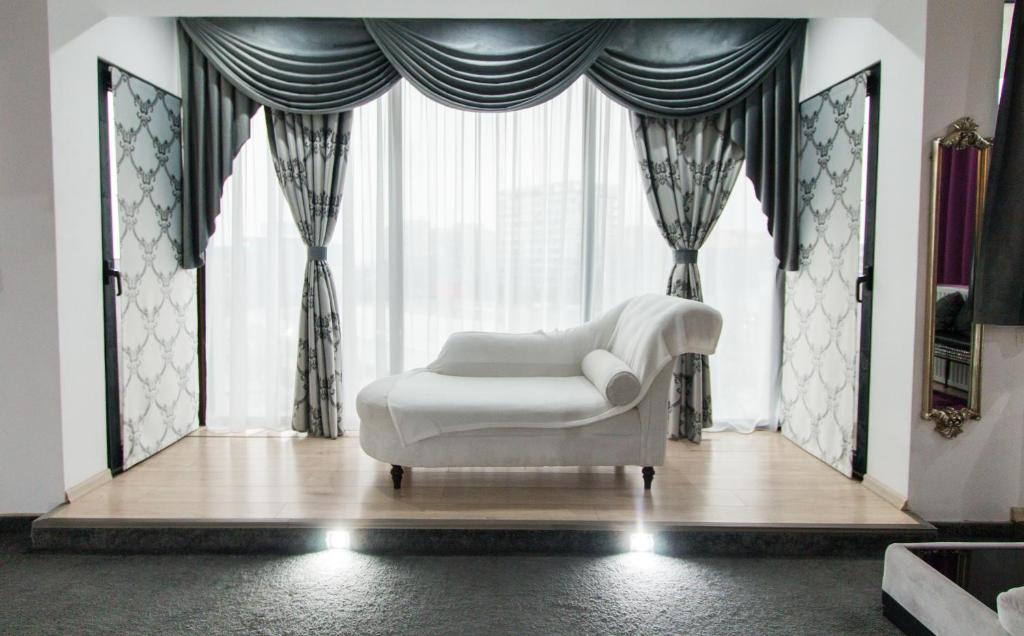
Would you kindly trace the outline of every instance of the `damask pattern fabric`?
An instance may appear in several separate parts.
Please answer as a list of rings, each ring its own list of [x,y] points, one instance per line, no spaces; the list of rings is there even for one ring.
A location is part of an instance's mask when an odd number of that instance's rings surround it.
[[[864,127],[867,74],[861,74],[808,100],[801,105],[800,187],[799,228],[801,262],[799,272],[788,272],[785,286],[783,361],[781,392],[782,429],[785,436],[849,477],[852,473],[852,460],[855,442],[860,316],[854,293],[860,266]]]
[[[691,20],[437,20],[234,18],[182,18],[186,117],[187,146],[211,155],[204,171],[199,157],[186,161],[186,191],[196,190],[185,211],[194,217],[187,226],[185,266],[198,266],[219,210],[216,199],[237,149],[231,134],[244,132],[220,123],[225,115],[246,110],[250,101],[292,113],[319,114],[351,109],[384,93],[403,76],[432,99],[468,111],[504,111],[522,109],[550,100],[586,73],[608,96],[635,112],[652,116],[700,119],[728,110],[730,136],[746,152],[748,177],[754,182],[781,267],[796,268],[795,175],[796,119],[806,20],[745,19]],[[228,166],[218,173],[226,156]]]
[[[266,109],[269,142],[278,179],[292,212],[297,228],[308,249],[299,328],[298,354],[292,427],[311,436],[336,438],[341,435],[342,398],[341,331],[334,279],[326,259],[326,251],[338,219],[352,124],[352,113],[348,111],[329,115],[299,115]]]
[[[701,120],[665,119],[634,115],[635,140],[649,205],[658,228],[677,256],[668,283],[668,294],[686,299],[702,301],[703,297],[696,255],[718,220],[743,166],[744,150],[729,139],[728,114],[723,114]],[[685,354],[677,359],[669,408],[671,434],[699,443],[703,428],[712,426],[711,380],[707,355]]]
[[[182,209],[180,99],[115,68],[112,72],[113,116],[116,147],[116,180],[118,237],[123,293],[118,299],[119,364],[124,468],[134,465],[198,428],[198,322],[195,272],[180,269]]]

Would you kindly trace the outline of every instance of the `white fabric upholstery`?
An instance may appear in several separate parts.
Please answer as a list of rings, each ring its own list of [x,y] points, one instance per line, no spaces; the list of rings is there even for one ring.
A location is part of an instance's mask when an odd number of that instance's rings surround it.
[[[370,384],[360,392],[358,406],[361,422],[359,437],[362,448],[369,455],[383,462],[405,466],[432,467],[505,467],[633,465],[658,466],[663,464],[667,435],[667,404],[672,365],[667,366],[636,407],[616,416],[586,425],[572,428],[528,428],[490,429],[451,433],[404,445],[399,438],[388,408],[388,393],[403,376],[387,377]]]
[[[606,348],[626,363],[637,374],[645,388],[665,363],[684,353],[713,354],[716,348],[722,325],[721,315],[709,306],[699,302],[667,296],[650,294],[636,297],[625,302],[619,307],[614,329]]]
[[[639,395],[642,387],[639,380],[629,367],[613,354],[603,349],[596,349],[584,357],[581,366],[583,374],[603,395],[611,405],[620,406],[633,402]]]
[[[390,413],[402,441],[406,444],[447,433],[494,428],[566,428],[577,422],[588,422],[608,411],[609,405],[604,396],[584,376],[532,377],[478,377],[445,375],[424,371],[414,371],[404,375],[391,390],[388,397]]]
[[[938,636],[952,636],[966,634],[981,636],[1006,636],[997,613],[914,554],[911,550],[918,548],[990,548],[1017,550],[1024,549],[1024,543],[980,543],[936,542],[915,544],[892,544],[886,549],[882,589],[926,627]]]
[[[459,333],[451,337],[436,360],[425,368],[377,381],[362,389],[356,400],[361,422],[360,442],[368,454],[388,463],[417,466],[661,465],[664,459],[670,362],[684,352],[713,354],[721,326],[721,316],[703,303],[650,294],[627,301],[592,322],[564,331],[519,334]],[[614,405],[580,372],[584,356],[596,349],[606,349],[635,373],[642,388],[632,401]]]
[[[997,597],[997,611],[1000,624],[1011,636],[1024,636],[1024,587],[1017,587],[1001,593]]]

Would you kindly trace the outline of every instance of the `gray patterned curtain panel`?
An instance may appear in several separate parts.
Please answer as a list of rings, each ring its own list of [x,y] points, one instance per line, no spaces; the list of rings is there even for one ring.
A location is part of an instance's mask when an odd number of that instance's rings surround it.
[[[342,385],[340,343],[341,339],[340,324],[334,280],[326,259],[326,249],[338,220],[352,121],[352,112],[321,115],[304,115],[287,113],[267,108],[266,113],[269,140],[277,176],[300,234],[308,249],[300,318],[297,369],[292,426],[294,430],[314,436],[335,438],[341,435]]]
[[[668,283],[667,294],[691,300],[703,301],[697,254],[719,218],[738,177],[744,158],[744,149],[730,139],[728,112],[698,120],[663,119],[634,114],[635,141],[646,186],[647,199],[658,228],[675,253],[675,262]],[[708,356],[685,353],[676,360],[673,391],[670,395],[670,419],[673,437],[684,437],[695,442],[701,441],[702,429],[712,426],[711,386]]]
[[[805,20],[396,20],[245,18],[181,18],[184,64],[186,137],[190,151],[228,160],[228,169],[219,171],[197,159],[186,163],[186,188],[199,191],[189,196],[185,267],[198,266],[218,211],[218,196],[236,149],[232,135],[216,125],[224,108],[241,114],[254,101],[283,112],[321,114],[351,109],[382,94],[402,75],[435,100],[466,110],[499,111],[524,108],[548,100],[586,72],[609,96],[639,114],[677,118],[701,118],[729,110],[731,139],[746,150],[748,175],[755,185],[776,242],[776,253],[784,269],[798,267],[795,219],[796,112]],[[225,82],[237,90],[225,91]]]
[[[1020,177],[1024,169],[1024,145],[1016,143],[1015,137],[1024,127],[1024,45],[1024,10],[1017,4],[1014,9],[1010,38],[988,180],[985,210],[976,254],[975,279],[971,290],[974,295],[975,318],[979,323],[1014,326],[1024,325],[1024,280],[1021,275],[1024,270],[1024,182]]]
[[[754,186],[774,242],[774,252],[783,270],[797,270],[799,262],[796,210],[796,177],[799,86],[802,66],[805,22],[800,20],[746,20],[712,19],[704,20],[624,20],[587,74],[609,97],[637,113],[661,117],[681,118],[704,117],[722,110],[730,112],[726,129],[734,142],[745,149],[747,175]]]

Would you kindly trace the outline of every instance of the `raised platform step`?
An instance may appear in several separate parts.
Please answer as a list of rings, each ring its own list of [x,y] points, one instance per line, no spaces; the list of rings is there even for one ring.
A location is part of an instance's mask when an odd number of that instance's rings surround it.
[[[627,527],[547,524],[543,527],[503,527],[481,523],[468,527],[410,527],[406,524],[338,526],[308,524],[207,522],[182,524],[161,522],[103,523],[41,518],[32,525],[33,549],[44,550],[125,553],[241,553],[264,552],[299,553],[326,549],[326,531],[340,529],[348,532],[351,550],[376,554],[458,555],[465,554],[612,554],[629,551],[630,538],[637,528]],[[654,551],[661,554],[684,556],[882,556],[885,547],[894,542],[934,541],[937,530],[924,522],[918,526],[747,526],[701,525],[645,527],[654,539]]]

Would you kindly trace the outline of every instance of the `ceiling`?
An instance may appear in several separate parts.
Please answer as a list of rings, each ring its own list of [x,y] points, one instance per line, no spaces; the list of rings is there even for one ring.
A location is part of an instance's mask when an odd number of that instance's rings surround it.
[[[109,0],[75,0],[75,4],[91,4],[103,16],[260,16],[317,17],[436,17],[459,18],[633,18],[705,17],[874,17],[882,6],[890,4],[909,4],[911,0],[573,0],[287,0]],[[51,6],[62,4],[69,0],[50,0]]]

